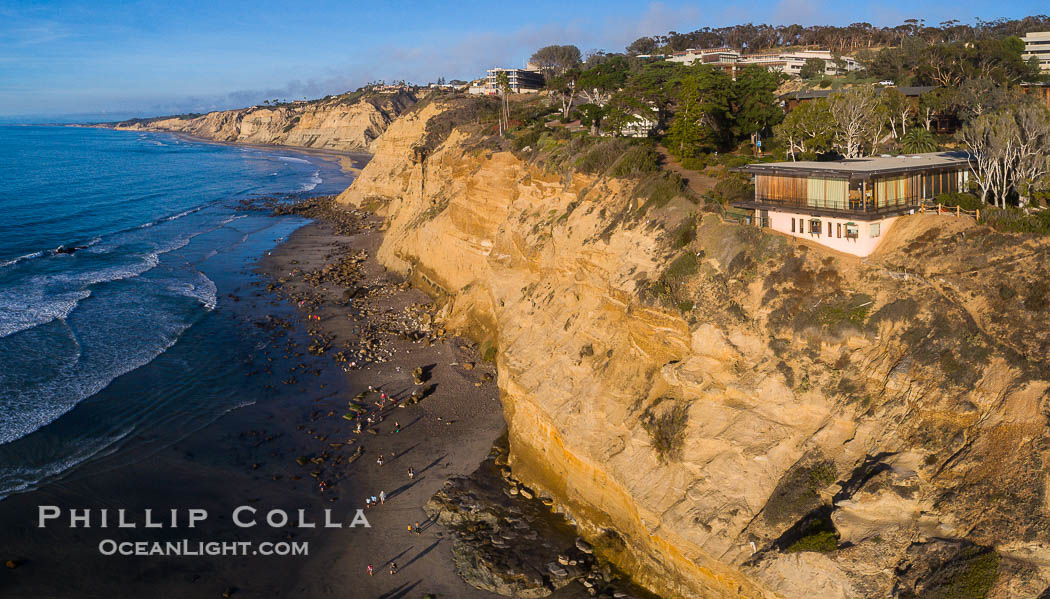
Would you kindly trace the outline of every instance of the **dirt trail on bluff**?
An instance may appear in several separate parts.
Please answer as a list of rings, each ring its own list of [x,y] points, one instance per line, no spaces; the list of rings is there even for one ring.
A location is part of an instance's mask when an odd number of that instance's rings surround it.
[[[1047,318],[1050,244],[1041,239],[1009,235],[940,215],[911,215],[868,260],[847,259],[757,228],[726,223],[713,213],[697,212],[684,244],[638,204],[634,180],[549,172],[524,155],[498,150],[470,123],[449,128],[450,104],[428,103],[395,120],[375,147],[375,157],[339,201],[376,211],[388,220],[378,259],[440,300],[447,325],[474,338],[496,359],[514,477],[554,498],[601,554],[664,597],[1039,596],[1050,584],[1050,538],[1044,465],[1050,443],[1047,426],[1050,334]]]
[[[394,119],[415,102],[415,97],[407,92],[398,92],[360,97],[344,95],[308,102],[298,102],[272,106],[262,106],[215,112],[193,117],[165,117],[154,119],[137,119],[116,124],[115,129],[123,130],[173,131],[215,141],[270,145],[281,145],[342,151],[366,152]]]

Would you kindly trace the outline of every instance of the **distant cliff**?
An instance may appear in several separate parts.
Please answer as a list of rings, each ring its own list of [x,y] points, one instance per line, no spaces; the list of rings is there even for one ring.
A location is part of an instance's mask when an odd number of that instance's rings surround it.
[[[513,153],[449,104],[429,103],[408,111],[385,132],[369,164],[340,200],[384,214],[390,227],[377,257],[444,301],[449,326],[475,336],[497,363],[515,478],[555,498],[600,552],[666,598],[1043,597],[1050,582],[1050,503],[1048,499],[1050,334],[1046,313],[1050,300],[1050,244],[1044,239],[1004,234],[952,216],[905,216],[873,256],[863,261],[750,226],[731,224],[679,198],[657,207],[637,180],[546,169],[529,149]],[[574,144],[545,136],[533,145],[583,157]]]
[[[308,102],[289,103],[275,106],[257,106],[240,109],[214,112],[198,116],[163,117],[152,119],[136,119],[115,124],[114,129],[126,130],[173,131],[217,141],[292,146],[343,151],[370,151],[374,142],[386,129],[391,122],[416,101],[415,97],[406,91],[386,94],[374,93],[369,94],[351,93]]]

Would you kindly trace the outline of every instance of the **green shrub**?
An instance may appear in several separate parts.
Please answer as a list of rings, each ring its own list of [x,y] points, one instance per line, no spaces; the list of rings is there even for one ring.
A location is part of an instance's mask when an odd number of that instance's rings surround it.
[[[673,173],[661,172],[642,181],[636,185],[632,195],[637,199],[646,198],[640,209],[643,213],[653,209],[657,209],[663,207],[683,191],[684,184],[680,176]]]
[[[520,151],[526,148],[536,149],[541,137],[545,132],[545,127],[539,125],[524,132],[520,133],[514,138],[513,143],[514,149]]]
[[[696,256],[693,252],[686,252],[677,258],[672,262],[664,273],[663,278],[678,279],[694,275],[698,272],[699,268],[698,262]]]
[[[673,249],[680,249],[685,247],[691,243],[696,239],[696,219],[690,218],[681,223],[671,234],[671,244]]]
[[[918,595],[918,599],[983,599],[987,597],[998,575],[1000,558],[995,550],[974,546],[964,550],[956,557],[943,565],[928,578],[924,589]]]
[[[723,204],[751,199],[754,195],[754,188],[745,180],[741,177],[732,175],[721,180],[714,186],[712,194],[715,200]]]
[[[641,144],[628,148],[612,166],[608,174],[615,177],[627,177],[659,171],[658,156],[652,148]]]
[[[665,398],[661,398],[651,407],[644,412],[642,418],[642,425],[649,435],[654,449],[658,454],[661,460],[666,462],[681,459],[681,453],[684,442],[686,429],[688,421],[688,404],[679,402],[659,416],[653,414],[652,409]]]
[[[820,505],[819,491],[836,480],[836,473],[834,465],[830,460],[819,460],[804,466],[799,466],[790,471],[780,480],[767,503],[763,513],[767,521],[776,524],[792,521]]]
[[[707,168],[707,164],[702,158],[692,157],[687,157],[681,160],[681,163],[683,167],[689,170],[702,171]]]
[[[834,532],[824,531],[820,531],[802,538],[795,542],[784,550],[789,553],[796,552],[820,552],[824,553],[837,550],[838,544],[838,538]]]
[[[626,144],[622,139],[611,139],[597,143],[591,147],[575,161],[575,166],[579,171],[590,174],[602,174],[612,166],[621,156],[624,152]]]
[[[848,298],[823,304],[819,309],[819,318],[822,324],[830,330],[834,330],[844,325],[851,325],[857,329],[861,329],[873,304],[872,298],[864,294],[858,294]]]
[[[1017,233],[1030,233],[1042,235],[1050,234],[1050,210],[1045,210],[1028,214],[1018,208],[1011,207],[1003,208],[986,207],[981,209],[981,220],[999,231]]]
[[[941,194],[936,198],[936,202],[944,205],[953,207],[958,206],[965,210],[975,210],[985,208],[986,204],[973,194],[965,192],[954,192]]]

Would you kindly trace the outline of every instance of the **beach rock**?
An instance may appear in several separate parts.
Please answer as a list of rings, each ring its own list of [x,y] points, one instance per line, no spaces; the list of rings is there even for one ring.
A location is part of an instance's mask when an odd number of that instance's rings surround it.
[[[588,554],[593,553],[593,548],[591,544],[581,538],[577,538],[575,542],[576,547],[582,552]]]
[[[13,569],[18,568],[20,564],[18,560],[9,559],[5,561],[5,566],[9,569]]]

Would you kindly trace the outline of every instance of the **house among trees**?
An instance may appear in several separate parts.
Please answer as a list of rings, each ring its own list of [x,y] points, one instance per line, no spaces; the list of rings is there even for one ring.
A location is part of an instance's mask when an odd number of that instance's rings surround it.
[[[913,213],[926,201],[930,201],[942,194],[966,189],[969,176],[968,159],[965,153],[941,152],[891,157],[883,156],[823,162],[808,161],[750,164],[738,170],[754,176],[755,194],[753,200],[733,202],[733,206],[754,212],[754,223],[792,236],[810,239],[833,249],[858,256],[867,256],[875,250],[882,238],[901,215]]]

